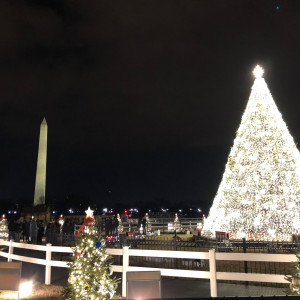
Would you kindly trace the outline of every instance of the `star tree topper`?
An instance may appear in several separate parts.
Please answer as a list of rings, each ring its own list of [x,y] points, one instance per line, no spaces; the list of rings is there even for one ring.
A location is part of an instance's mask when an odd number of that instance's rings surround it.
[[[257,78],[262,78],[262,77],[264,73],[263,67],[262,69],[258,64],[253,71],[253,73],[256,79]]]
[[[87,219],[88,217],[92,219],[93,217],[94,219],[93,213],[94,211],[90,209],[90,207],[88,207],[88,209],[85,211]]]

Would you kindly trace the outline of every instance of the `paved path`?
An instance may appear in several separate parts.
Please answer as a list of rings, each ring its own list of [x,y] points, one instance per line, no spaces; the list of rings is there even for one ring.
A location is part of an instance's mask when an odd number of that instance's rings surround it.
[[[167,298],[193,298],[210,297],[210,285],[208,280],[201,280],[179,279],[172,279],[165,277],[162,280],[162,297]],[[264,296],[285,295],[283,289],[277,288],[266,287],[249,285],[218,283],[217,286],[218,296]]]
[[[209,280],[196,280],[179,278],[175,279],[166,277],[162,277],[162,298],[193,298],[210,297],[210,289]],[[218,283],[217,288],[218,292],[218,296],[264,296],[285,295],[284,290],[285,289],[250,285]],[[45,276],[45,266],[23,262],[22,267],[22,278],[31,279],[44,284]],[[68,273],[68,269],[64,268],[52,267],[52,284],[65,286],[67,283]],[[22,251],[22,255],[28,256],[32,256],[32,251],[24,249],[16,249],[15,253],[20,255],[19,251]],[[35,257],[45,258],[45,253],[37,251],[34,251]],[[121,281],[118,287],[118,293],[121,293]],[[0,256],[0,261],[6,261],[6,259]],[[115,275],[119,277],[121,273],[115,273]],[[40,253],[40,255],[36,254]]]

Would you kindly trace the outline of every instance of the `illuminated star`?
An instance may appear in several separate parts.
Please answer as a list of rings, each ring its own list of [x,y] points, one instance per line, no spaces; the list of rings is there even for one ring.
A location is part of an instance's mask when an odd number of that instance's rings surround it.
[[[85,211],[86,215],[86,217],[94,218],[93,217],[93,213],[94,211],[90,209],[90,207],[87,208],[89,209]]]
[[[253,71],[253,73],[256,79],[257,78],[261,78],[264,72],[264,71],[258,64]]]

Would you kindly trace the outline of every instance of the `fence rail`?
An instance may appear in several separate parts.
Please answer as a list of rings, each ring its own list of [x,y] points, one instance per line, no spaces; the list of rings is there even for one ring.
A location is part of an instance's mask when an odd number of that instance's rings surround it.
[[[285,275],[269,274],[246,273],[220,272],[216,272],[216,263],[221,260],[234,261],[252,261],[281,262],[288,263],[297,261],[296,255],[292,254],[274,254],[252,253],[217,253],[214,248],[206,252],[171,251],[159,250],[152,250],[130,249],[126,245],[121,249],[107,249],[107,254],[122,256],[123,260],[122,265],[113,265],[113,272],[122,272],[122,296],[126,298],[126,271],[148,271],[159,270],[162,276],[181,277],[209,279],[210,281],[211,297],[217,297],[217,280],[248,281],[255,282],[288,283],[285,279]],[[5,257],[10,261],[17,260],[37,264],[45,265],[45,284],[51,284],[51,266],[68,268],[67,261],[56,261],[51,258],[53,252],[64,253],[73,253],[72,248],[68,247],[52,246],[50,243],[45,246],[26,244],[0,240],[0,246],[8,246],[8,252],[0,251],[0,256]],[[130,256],[170,258],[195,259],[209,260],[209,271],[189,270],[158,268],[130,266]],[[36,258],[13,254],[13,248],[20,248],[40,251],[44,251],[46,255],[45,259]]]
[[[185,248],[193,248],[197,251],[204,251],[213,248],[218,252],[242,251],[246,252],[273,253],[292,254],[297,252],[300,244],[296,242],[266,242],[235,240],[227,240],[221,241],[213,240],[209,240],[202,237],[184,237],[184,235],[180,235],[180,237],[174,235],[171,239],[165,236],[153,236],[141,238],[141,237],[128,236],[122,240],[123,245],[126,246],[130,245],[135,248],[150,249],[155,250],[155,247],[165,248],[165,250],[169,250],[173,249],[180,250],[185,250]]]

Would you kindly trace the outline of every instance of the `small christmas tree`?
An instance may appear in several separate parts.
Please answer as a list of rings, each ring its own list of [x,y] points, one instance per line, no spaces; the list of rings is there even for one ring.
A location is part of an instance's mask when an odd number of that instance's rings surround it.
[[[300,253],[299,253],[295,256],[297,256],[298,260],[294,265],[291,271],[291,272],[292,275],[285,276],[287,277],[284,278],[290,282],[290,286],[289,287],[286,291],[287,295],[300,295]]]
[[[179,218],[178,219],[178,215],[179,214],[175,213],[174,222],[174,229],[176,232],[180,232],[182,228],[181,229],[181,224]]]
[[[3,214],[0,220],[0,239],[8,239],[9,234],[8,233],[8,225],[7,220],[4,214]]]
[[[144,217],[145,217],[146,221],[146,232],[152,231],[151,230],[151,222],[149,216],[149,215],[147,212]]]
[[[62,214],[61,214],[58,220],[58,222],[60,225],[60,232],[61,234],[62,230],[64,223],[64,219]]]
[[[118,225],[119,223],[118,228],[118,233],[123,232],[124,229],[121,218],[119,212],[117,215]]]
[[[86,213],[86,217],[83,224],[79,229],[77,235],[76,244],[73,250],[73,261],[69,264],[70,268],[69,277],[68,292],[72,299],[88,300],[93,299],[108,299],[112,298],[117,286],[117,278],[110,278],[111,262],[111,258],[106,253],[105,246],[105,242],[95,228],[94,223],[93,211],[89,207]]]

